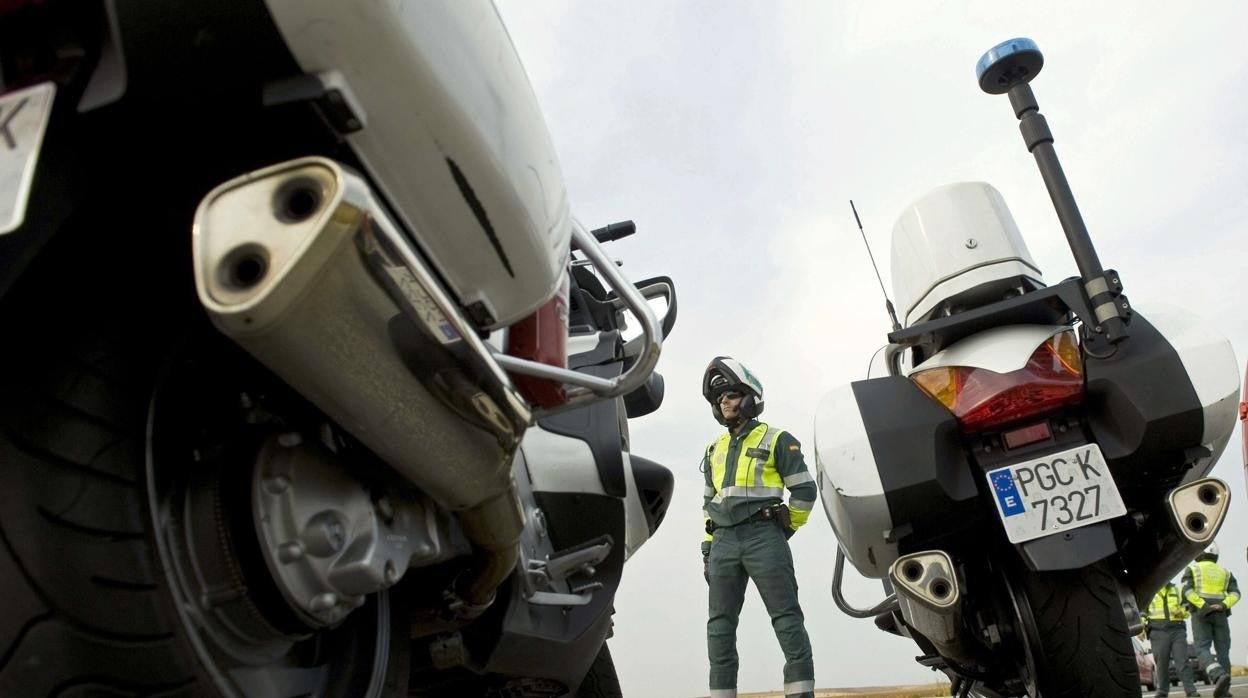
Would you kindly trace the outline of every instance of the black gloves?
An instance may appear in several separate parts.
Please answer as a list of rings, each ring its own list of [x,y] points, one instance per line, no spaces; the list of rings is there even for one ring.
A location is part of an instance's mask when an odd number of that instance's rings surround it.
[[[704,553],[703,556],[704,578],[709,587],[709,553]]]

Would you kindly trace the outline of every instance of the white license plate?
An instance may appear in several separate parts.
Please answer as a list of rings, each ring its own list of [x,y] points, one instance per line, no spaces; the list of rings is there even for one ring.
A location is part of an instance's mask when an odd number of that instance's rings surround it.
[[[1019,543],[1124,515],[1127,510],[1097,444],[1087,444],[1061,452],[995,469],[986,474],[1009,541]]]
[[[49,82],[0,96],[0,236],[19,228],[24,219],[32,180],[42,141],[51,112],[55,90],[54,84]]]

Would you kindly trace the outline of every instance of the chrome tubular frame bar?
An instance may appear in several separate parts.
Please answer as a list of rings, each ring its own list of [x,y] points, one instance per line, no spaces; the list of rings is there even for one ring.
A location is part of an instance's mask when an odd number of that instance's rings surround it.
[[[614,379],[605,379],[571,370],[495,352],[492,358],[505,369],[520,374],[558,381],[573,386],[568,392],[568,401],[564,404],[550,409],[535,409],[535,415],[546,415],[578,407],[604,399],[614,398],[630,392],[643,384],[649,377],[658,361],[662,342],[660,326],[646,300],[631,282],[627,280],[591,233],[576,224],[572,233],[573,243],[616,292],[626,308],[630,309],[642,326],[641,349],[629,369]]]

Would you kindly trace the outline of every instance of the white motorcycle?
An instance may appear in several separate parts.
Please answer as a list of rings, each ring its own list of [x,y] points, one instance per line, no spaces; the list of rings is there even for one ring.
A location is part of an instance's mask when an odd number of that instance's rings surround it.
[[[960,183],[934,190],[903,211],[892,232],[892,279],[901,316],[876,367],[883,375],[838,388],[822,400],[815,418],[815,450],[822,500],[839,542],[832,593],[844,612],[873,619],[882,630],[912,639],[923,652],[917,661],[949,675],[956,695],[1017,696],[1139,696],[1139,681],[1130,638],[1142,628],[1139,609],[1219,531],[1231,497],[1225,482],[1205,477],[1225,447],[1234,424],[1239,391],[1236,360],[1228,342],[1187,314],[1139,313],[1126,301],[1117,272],[1102,269],[1052,147],[1053,139],[1028,84],[1043,64],[1035,44],[1019,38],[995,47],[979,63],[980,86],[988,93],[1008,93],[1028,148],[1035,156],[1078,264],[1081,276],[1048,286],[998,192],[984,183]],[[888,597],[871,609],[853,608],[839,592],[846,557],[862,575],[883,580]]]
[[[237,0],[192,5],[8,1],[0,9],[0,313],[0,594],[0,695],[208,695],[212,696],[619,695],[607,645],[623,561],[656,530],[671,496],[670,471],[628,453],[626,418],[658,409],[663,383],[653,369],[676,312],[670,279],[629,283],[601,247],[630,226],[589,231],[572,219],[557,160],[533,92],[495,8],[483,0],[415,4]],[[667,306],[661,323],[650,301]]]

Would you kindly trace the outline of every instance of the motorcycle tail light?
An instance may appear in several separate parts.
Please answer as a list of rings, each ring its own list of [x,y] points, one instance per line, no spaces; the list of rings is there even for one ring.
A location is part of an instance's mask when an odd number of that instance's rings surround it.
[[[980,368],[955,366],[919,370],[910,378],[926,393],[948,408],[955,416],[963,432],[973,433],[1035,417],[1081,402],[1084,393],[1082,359],[1073,331],[1066,331],[1053,336],[1035,350],[1024,367],[1007,373],[999,373]]]
[[[535,361],[562,368],[567,368],[568,306],[569,285],[566,275],[555,296],[532,314],[516,322],[508,328],[504,352],[512,356]],[[567,403],[567,392],[560,381],[512,373],[512,378],[522,395],[533,404],[543,408],[555,407]]]

